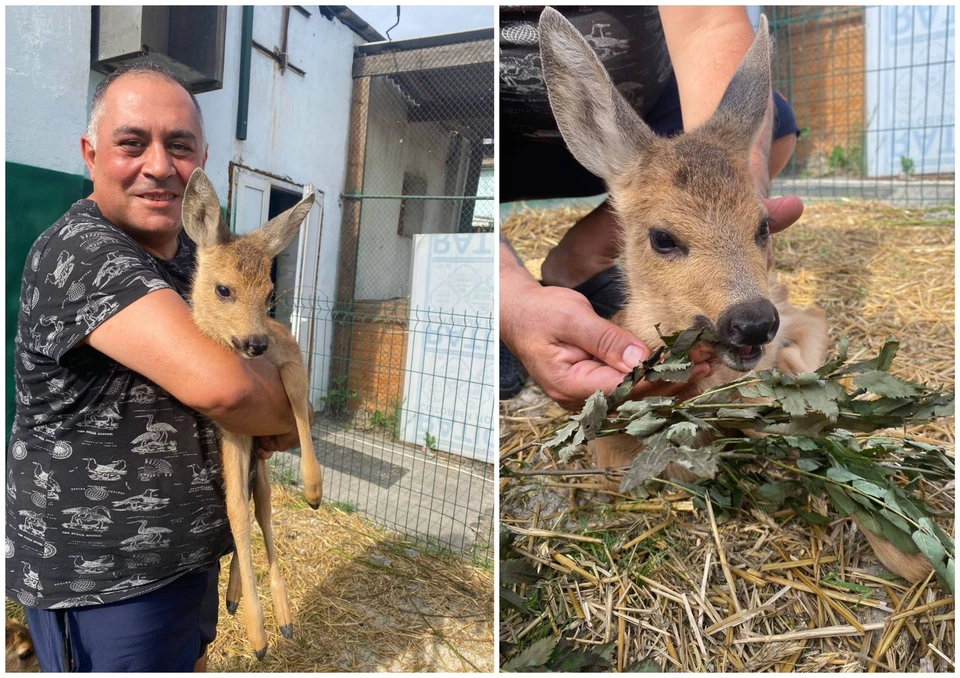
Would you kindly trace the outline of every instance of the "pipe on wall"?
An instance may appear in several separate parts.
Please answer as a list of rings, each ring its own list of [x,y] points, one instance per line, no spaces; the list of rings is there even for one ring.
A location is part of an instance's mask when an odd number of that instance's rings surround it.
[[[251,60],[253,45],[252,33],[254,10],[254,6],[243,6],[242,11],[241,43],[240,52],[240,64],[236,140],[246,140],[247,132],[250,86]]]

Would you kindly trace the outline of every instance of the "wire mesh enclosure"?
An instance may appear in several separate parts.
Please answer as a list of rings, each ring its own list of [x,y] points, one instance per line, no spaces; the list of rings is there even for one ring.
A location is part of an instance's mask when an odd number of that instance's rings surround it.
[[[774,86],[792,104],[801,133],[794,156],[773,186],[774,193],[792,193],[811,199],[857,198],[920,208],[954,203],[954,54],[955,6],[828,7],[764,6],[778,48],[773,66]]]
[[[355,62],[347,179],[344,193],[336,301],[281,298],[294,315],[310,315],[311,338],[300,340],[307,347],[318,455],[324,470],[324,499],[361,511],[379,522],[427,543],[483,561],[492,562],[495,426],[493,291],[493,112],[494,65],[493,33],[491,29],[419,39],[358,46]],[[278,454],[273,464],[275,477],[294,484],[300,477],[295,457]]]

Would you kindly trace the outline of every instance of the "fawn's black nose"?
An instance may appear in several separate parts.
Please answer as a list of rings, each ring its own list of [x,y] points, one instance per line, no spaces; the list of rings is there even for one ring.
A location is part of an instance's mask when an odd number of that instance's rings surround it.
[[[246,338],[243,345],[243,349],[246,354],[252,357],[256,357],[261,355],[267,350],[268,344],[268,339],[267,335],[253,335]]]
[[[770,342],[775,336],[779,327],[779,315],[775,306],[768,299],[759,299],[753,301],[740,303],[725,310],[721,315],[717,324],[720,339],[726,343],[737,346],[759,346]]]

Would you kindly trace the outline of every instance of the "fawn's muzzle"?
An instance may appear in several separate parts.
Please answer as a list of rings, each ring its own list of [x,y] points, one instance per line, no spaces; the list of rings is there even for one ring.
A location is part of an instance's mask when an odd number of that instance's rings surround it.
[[[242,344],[238,346],[242,353],[249,357],[257,357],[265,353],[268,347],[269,340],[267,335],[252,335],[247,337],[243,340]],[[234,345],[236,346],[240,343],[235,338]]]
[[[775,306],[768,299],[760,299],[738,304],[727,309],[723,312],[718,320],[717,327],[720,340],[730,345],[754,347],[763,345],[773,340],[779,327],[779,315]]]

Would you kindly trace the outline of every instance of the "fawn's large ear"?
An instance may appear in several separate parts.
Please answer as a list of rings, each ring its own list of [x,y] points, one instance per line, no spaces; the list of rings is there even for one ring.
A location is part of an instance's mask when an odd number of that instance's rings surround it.
[[[315,203],[315,193],[311,193],[290,209],[282,213],[259,228],[252,235],[259,239],[261,246],[271,259],[284,250],[294,236]]]
[[[608,181],[624,170],[656,137],[616,89],[602,64],[582,35],[556,10],[546,7],[540,16],[539,31],[541,57],[550,103],[560,131],[572,155],[590,172]]]
[[[739,65],[716,110],[703,127],[724,136],[733,149],[748,153],[762,127],[768,106],[772,105],[771,60],[773,47],[766,16],[761,14],[756,36],[751,46]]]
[[[222,220],[219,202],[214,187],[201,168],[195,168],[186,186],[182,201],[182,216],[183,226],[189,237],[201,248],[211,248],[219,245],[230,238],[229,230]]]

